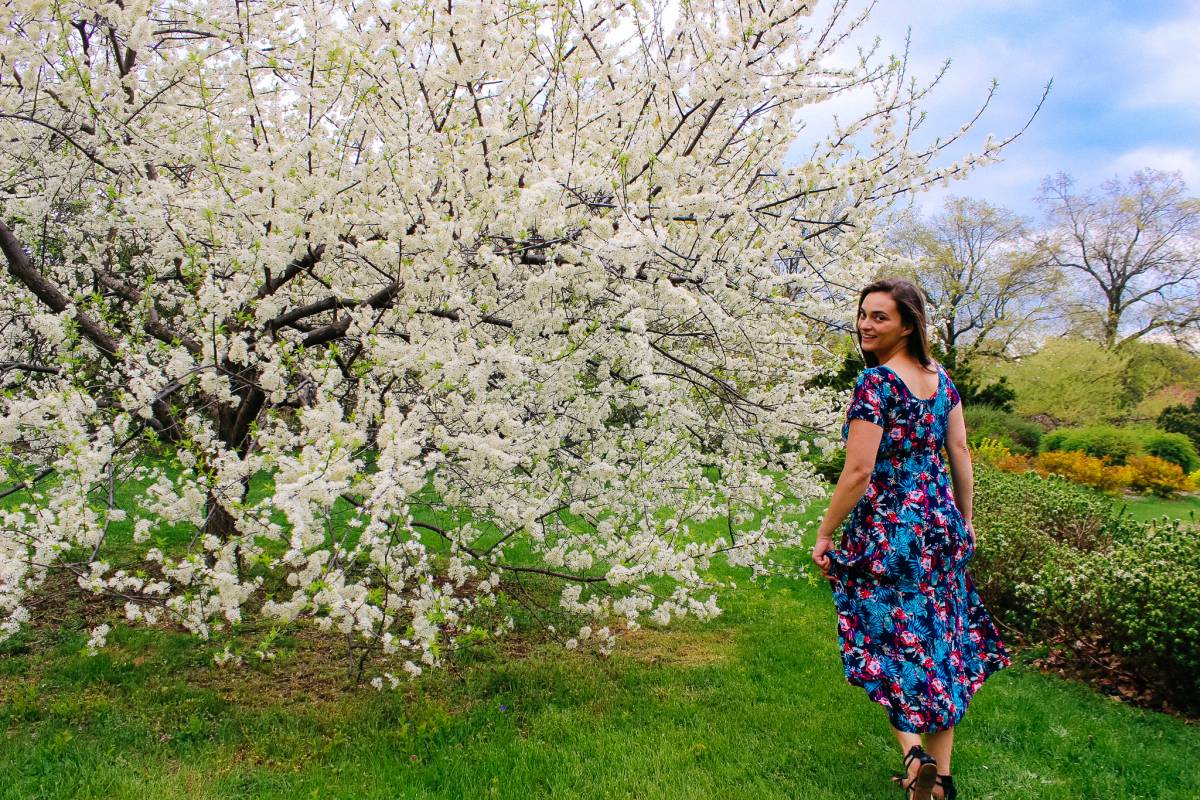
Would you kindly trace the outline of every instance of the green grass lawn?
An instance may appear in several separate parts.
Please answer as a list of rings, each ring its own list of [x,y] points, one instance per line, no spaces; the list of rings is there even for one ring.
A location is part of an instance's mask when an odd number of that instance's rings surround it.
[[[1132,517],[1141,521],[1147,521],[1165,516],[1173,519],[1177,518],[1187,521],[1195,521],[1200,520],[1200,496],[1188,495],[1168,500],[1151,496],[1121,498],[1116,502],[1123,503]]]
[[[300,629],[278,637],[276,661],[218,670],[211,662],[211,650],[182,634],[116,627],[108,648],[93,658],[82,654],[91,607],[35,609],[63,620],[21,634],[0,647],[0,798],[187,798],[635,798],[639,799],[898,798],[902,795],[887,778],[900,764],[884,713],[843,681],[828,588],[805,580],[776,578],[765,584],[742,581],[723,603],[727,612],[714,623],[645,630],[626,638],[610,658],[568,651],[525,633],[504,644],[480,646],[451,667],[385,692],[349,685],[336,639]],[[1161,714],[1139,710],[1020,664],[988,681],[960,729],[955,764],[964,798],[1200,798],[1200,728]]]
[[[607,660],[542,644],[481,651],[470,663],[384,692],[345,686],[343,667],[298,636],[282,643],[280,660],[268,665],[216,671],[192,640],[182,635],[120,629],[111,648],[92,658],[79,654],[85,637],[79,630],[24,638],[0,647],[0,798],[526,798],[899,798],[887,777],[900,762],[881,711],[842,679],[827,588],[804,581],[776,580],[769,585],[745,584],[734,592],[718,622],[635,634]],[[1077,686],[1018,665],[994,677],[980,692],[960,730],[955,769],[967,798],[1194,798],[1200,795],[1200,728],[1160,714],[1134,709]]]

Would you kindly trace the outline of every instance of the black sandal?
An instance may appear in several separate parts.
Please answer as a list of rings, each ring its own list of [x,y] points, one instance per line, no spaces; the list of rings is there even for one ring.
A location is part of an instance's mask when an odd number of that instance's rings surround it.
[[[938,775],[936,779],[936,784],[942,787],[943,794],[940,800],[956,800],[957,796],[957,792],[953,777],[950,775]]]
[[[910,774],[910,766],[915,759],[918,763],[916,774],[906,783],[901,783],[909,800],[932,800],[932,790],[938,779],[937,763],[920,745],[913,745],[904,759],[904,773],[906,777]]]

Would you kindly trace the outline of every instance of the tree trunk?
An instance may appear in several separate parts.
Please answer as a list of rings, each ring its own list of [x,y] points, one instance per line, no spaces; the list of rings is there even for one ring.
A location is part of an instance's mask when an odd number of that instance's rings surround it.
[[[1110,303],[1109,307],[1106,312],[1103,328],[1103,334],[1104,348],[1110,350],[1114,348],[1117,342],[1121,317],[1121,312]]]
[[[949,323],[945,327],[943,332],[944,336],[944,347],[943,366],[952,373],[957,367],[957,349],[956,342],[958,334],[955,324]]]
[[[265,404],[266,396],[256,385],[248,384],[241,389],[241,401],[234,407],[223,406],[218,413],[218,436],[227,449],[235,451],[243,458],[248,454],[251,442],[250,430]],[[235,520],[211,492],[207,498],[208,512],[204,533],[215,535],[224,542],[236,531]],[[249,486],[243,483],[238,501],[242,500]]]

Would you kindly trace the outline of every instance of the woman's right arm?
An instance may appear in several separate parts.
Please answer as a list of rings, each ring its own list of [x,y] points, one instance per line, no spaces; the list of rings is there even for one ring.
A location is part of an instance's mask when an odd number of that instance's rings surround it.
[[[833,533],[863,496],[870,481],[883,432],[882,427],[864,419],[851,419],[846,444],[846,460],[827,510],[818,529],[817,540],[811,556],[825,577],[829,577],[830,560],[827,554],[833,548]]]

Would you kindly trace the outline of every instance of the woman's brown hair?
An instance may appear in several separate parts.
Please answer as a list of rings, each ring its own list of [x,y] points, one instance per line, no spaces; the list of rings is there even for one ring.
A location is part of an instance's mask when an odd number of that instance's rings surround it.
[[[907,338],[907,349],[910,355],[928,369],[932,369],[933,362],[926,329],[927,321],[925,301],[923,293],[914,283],[905,279],[886,279],[873,282],[862,289],[859,296],[857,313],[861,313],[864,300],[870,294],[878,292],[888,293],[896,303],[904,326],[911,327],[912,331]],[[866,367],[879,366],[878,358],[875,354],[863,352],[861,348],[861,337],[856,324],[855,333]]]

